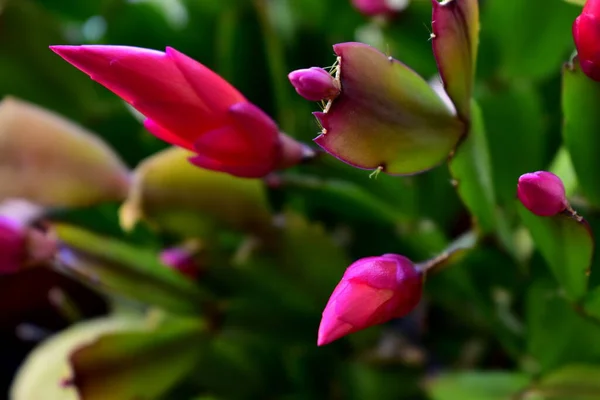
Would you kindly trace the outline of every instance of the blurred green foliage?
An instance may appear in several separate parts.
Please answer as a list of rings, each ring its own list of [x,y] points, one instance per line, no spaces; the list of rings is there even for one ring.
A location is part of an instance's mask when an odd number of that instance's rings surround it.
[[[463,149],[476,159],[485,146],[492,180],[465,187],[469,207],[489,219],[477,221],[486,235],[475,249],[458,257],[443,271],[427,278],[425,302],[407,318],[361,332],[322,348],[315,346],[319,317],[329,295],[349,263],[357,258],[394,252],[420,262],[435,257],[471,227],[471,217],[459,199],[446,165],[418,176],[397,178],[381,175],[375,179],[328,156],[279,176],[280,181],[228,192],[221,187],[236,183],[195,185],[168,218],[158,206],[143,209],[145,216],[124,233],[119,224],[117,202],[82,209],[53,209],[49,219],[66,222],[62,238],[85,263],[73,276],[106,294],[115,314],[139,314],[146,306],[161,307],[176,314],[146,335],[136,330],[108,334],[71,358],[82,399],[100,399],[110,387],[112,399],[160,398],[169,399],[430,399],[434,400],[567,399],[600,399],[599,282],[592,274],[589,293],[580,272],[593,246],[579,225],[553,228],[527,215],[523,220],[540,248],[538,253],[523,226],[514,199],[519,174],[548,168],[562,150],[561,70],[573,51],[571,25],[581,7],[561,0],[481,0],[481,30],[475,97],[481,111],[476,117],[475,133],[482,138]],[[131,168],[167,146],[147,133],[123,102],[47,49],[52,44],[118,44],[160,49],[171,46],[212,68],[277,120],[284,131],[308,143],[320,131],[310,112],[317,108],[295,94],[285,75],[293,69],[333,64],[332,44],[347,41],[365,41],[402,61],[429,80],[437,72],[430,45],[431,3],[424,0],[413,0],[408,9],[389,21],[369,20],[351,7],[349,0],[0,0],[0,96],[15,96],[57,112],[99,134]],[[571,153],[580,182],[567,182],[579,211],[597,232],[598,175],[595,119],[588,126],[580,121],[582,112],[593,114],[600,91],[572,78],[577,86],[565,94],[575,102],[584,96],[588,103],[569,103],[565,109],[574,123],[565,133],[565,146]],[[154,256],[161,249],[193,236],[203,241],[203,274],[197,288],[159,265]],[[249,211],[255,219],[273,218],[282,224],[256,230],[256,224],[233,224],[218,210],[221,198],[251,192],[259,212]],[[44,398],[43,379],[25,369],[17,382],[38,389],[37,398]],[[159,179],[152,191],[178,196],[183,189],[167,179]],[[456,163],[452,168],[481,177],[480,170]],[[557,168],[575,177],[568,156]],[[65,388],[55,399],[75,398],[72,386]],[[255,234],[268,243],[267,251],[257,251]],[[198,324],[189,323],[189,314],[197,315]],[[589,138],[572,135],[581,128]],[[231,206],[247,210],[243,202]]]

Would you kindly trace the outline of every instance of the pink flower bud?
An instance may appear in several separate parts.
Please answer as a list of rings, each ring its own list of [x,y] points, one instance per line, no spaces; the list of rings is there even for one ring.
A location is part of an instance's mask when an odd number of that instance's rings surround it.
[[[404,316],[416,307],[421,297],[423,284],[422,275],[408,258],[393,254],[386,254],[382,256],[362,258],[349,266],[341,280],[334,290],[323,312],[318,334],[318,345],[322,346],[351,333]]]
[[[298,93],[307,100],[314,101],[328,100],[336,97],[340,92],[340,87],[339,82],[334,79],[325,69],[317,67],[312,67],[308,69],[302,69],[291,72],[288,76],[290,81]]]
[[[302,161],[306,146],[296,141],[283,139],[275,122],[259,108],[247,101],[243,95],[217,74],[198,62],[172,48],[167,48],[165,52],[126,46],[85,45],[81,46],[51,46],[51,49],[67,61],[122,98],[147,118],[143,124],[147,130],[161,140],[198,153],[189,161],[200,167],[242,177],[262,177],[277,169],[294,165]]]
[[[367,16],[388,15],[392,15],[406,8],[409,4],[409,0],[352,0],[352,4],[358,11]]]
[[[0,274],[14,273],[20,270],[22,266],[26,261],[27,255],[27,249],[26,228],[16,220],[0,215]]]
[[[167,266],[176,270],[187,277],[195,280],[198,276],[200,272],[200,267],[195,256],[195,251],[193,251],[184,247],[175,247],[166,249],[161,252],[159,257],[161,262]]]
[[[600,81],[600,0],[588,0],[585,5],[581,14],[575,21],[573,25],[573,35],[575,44],[578,52],[579,62],[584,73],[593,80]]]
[[[544,171],[537,171],[539,172],[528,173],[521,176],[518,181],[517,192],[518,197],[522,204],[531,212],[539,216],[552,216],[563,211],[568,205],[565,193],[565,188],[560,178],[552,173]]]

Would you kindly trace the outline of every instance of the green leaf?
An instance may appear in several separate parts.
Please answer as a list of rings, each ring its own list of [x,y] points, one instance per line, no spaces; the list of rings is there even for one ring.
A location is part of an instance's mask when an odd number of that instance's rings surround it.
[[[121,224],[127,230],[131,229],[139,219],[144,218],[166,230],[186,236],[199,236],[210,233],[214,226],[223,226],[247,232],[262,233],[271,232],[271,213],[267,201],[263,181],[256,179],[237,178],[224,173],[205,170],[194,166],[187,161],[191,153],[183,149],[172,147],[156,154],[141,162],[135,170],[134,181],[127,200],[121,210]]]
[[[75,19],[85,19],[100,12],[102,3],[101,1],[93,2],[83,2],[76,0],[33,0],[51,11],[61,15],[62,16]]]
[[[273,93],[273,97],[277,110],[277,120],[280,126],[283,131],[293,131],[297,115],[295,112],[291,98],[292,92],[286,75],[289,71],[286,63],[285,50],[281,35],[276,30],[275,24],[284,16],[281,9],[277,10],[273,7],[276,3],[264,0],[254,0],[254,4],[262,34],[262,39],[264,43],[266,59]],[[275,14],[276,11],[280,11],[279,15]]]
[[[366,192],[372,197],[376,198],[377,203],[384,203],[394,208],[398,218],[414,218],[418,214],[417,209],[422,205],[418,197],[418,184],[417,179],[409,177],[395,177],[384,174],[380,174],[375,178],[370,178],[369,173],[363,170],[355,168],[345,163],[341,163],[336,159],[325,154],[321,154],[301,167],[302,174],[305,170],[312,176],[317,176],[323,179],[323,181],[331,180],[337,182],[343,181],[359,187]],[[450,190],[452,193],[452,189],[448,183]],[[440,185],[434,185],[438,189]],[[420,175],[419,178],[423,177],[425,175]]]
[[[0,51],[2,55],[0,62],[0,93],[13,95],[53,109],[71,118],[82,118],[82,116],[98,115],[104,106],[97,101],[98,97],[91,80],[62,61],[47,49],[49,45],[67,42],[65,32],[68,31],[61,21],[43,9],[41,3],[48,6],[51,0],[19,0],[17,1],[0,1]],[[24,26],[35,26],[27,34],[23,34]],[[76,2],[86,6],[91,2]],[[56,0],[53,2],[63,4],[62,0]]]
[[[432,31],[432,47],[444,85],[446,91],[456,107],[458,114],[466,121],[470,120],[470,111],[472,91],[474,81],[479,35],[479,6],[477,0],[449,0],[441,3],[436,0],[433,0]]]
[[[472,118],[470,130],[467,136],[458,146],[449,163],[450,171],[456,182],[459,195],[475,221],[479,229],[484,233],[491,233],[496,228],[495,196],[489,152],[482,113],[474,101],[472,107]]]
[[[69,379],[73,373],[69,360],[70,353],[75,349],[92,342],[101,335],[108,333],[143,329],[145,322],[140,317],[110,316],[87,321],[74,325],[45,341],[33,350],[27,357],[19,369],[10,389],[10,399],[17,400],[44,399],[49,400],[76,400],[78,397],[73,386],[62,386],[61,382]]]
[[[537,248],[541,253],[560,286],[564,289],[567,297],[572,301],[579,301],[586,293],[594,249],[594,242],[592,232],[587,222],[564,214],[560,214],[550,217],[542,217],[535,215],[528,210],[519,202],[517,208],[522,221],[529,231]]]
[[[488,142],[492,165],[493,181],[499,202],[504,206],[513,210],[516,186],[519,176],[525,172],[545,169],[544,158],[548,133],[544,121],[544,108],[543,99],[534,86],[523,83],[519,83],[482,93],[478,99],[485,122]]]
[[[388,367],[374,365],[362,362],[348,362],[338,368],[342,367],[343,379],[341,387],[342,393],[342,398],[350,400],[362,400],[366,399],[389,400],[410,399],[419,398],[418,373],[416,369],[401,368],[392,366]]]
[[[192,314],[200,312],[208,295],[190,280],[174,270],[160,263],[157,253],[108,238],[99,236],[91,232],[71,226],[58,224],[53,227],[61,243],[57,267],[59,271],[74,277],[92,287],[104,290],[114,294],[125,296],[146,303],[156,305],[177,313]]]
[[[282,188],[291,200],[305,199],[311,209],[321,210],[330,215],[334,215],[345,221],[366,221],[374,223],[393,224],[405,222],[409,219],[403,214],[402,210],[388,203],[356,184],[342,180],[332,179],[325,179],[315,176],[292,174],[285,174],[280,177],[277,184],[277,189]],[[369,179],[367,174],[364,174],[365,182]]]
[[[333,46],[339,61],[339,74],[342,91],[322,113],[315,113],[324,130],[314,141],[329,153],[341,160],[358,168],[380,170],[393,175],[411,175],[431,169],[446,159],[464,132],[464,127],[426,81],[405,65],[370,46],[360,43],[343,43]]]
[[[234,270],[214,271],[212,277],[223,281],[218,284],[227,284],[236,295],[228,302],[227,322],[230,326],[242,327],[279,340],[283,337],[299,340],[309,340],[313,344],[320,314],[334,288],[351,262],[345,253],[343,248],[336,244],[320,223],[310,223],[304,216],[287,210],[281,217],[280,229],[278,233],[278,241],[269,249],[269,255],[256,255]],[[214,276],[220,272],[221,276]]]
[[[472,371],[474,372],[451,373],[445,374],[428,382],[426,386],[426,390],[431,400],[510,400],[529,383],[529,378],[524,374],[515,372],[493,371]]]
[[[447,231],[452,229],[456,222],[456,215],[463,210],[463,204],[458,192],[452,184],[453,181],[450,168],[444,167],[435,169],[410,179],[412,179],[417,191],[415,197],[418,207],[414,213],[417,218],[423,218],[432,220],[443,229]],[[439,199],[444,199],[444,207],[439,207]]]
[[[585,313],[595,318],[600,322],[600,285],[591,290],[586,297],[583,304],[583,309]]]
[[[146,1],[124,2],[120,1],[115,4],[113,9],[103,15],[106,21],[106,32],[104,40],[108,43],[121,43],[125,42],[134,44],[141,47],[163,50],[168,44],[177,47],[177,36],[176,31],[169,21],[156,2]]]
[[[104,400],[118,395],[120,399],[157,399],[187,374],[197,363],[205,345],[201,342],[205,334],[203,325],[200,321],[192,319],[186,320],[168,318],[159,325],[143,331],[122,332],[106,334],[99,337],[92,343],[75,350],[70,357],[74,374],[73,381],[82,400]]]
[[[194,381],[198,383],[212,394],[224,399],[246,399],[250,398],[264,399],[274,395],[279,398],[278,394],[286,384],[281,357],[282,347],[275,344],[277,339],[265,339],[264,335],[240,330],[224,328],[208,344],[206,350],[202,355],[200,362],[195,369]]]
[[[572,33],[572,24],[581,9],[565,2],[560,0],[535,0],[521,1],[487,0],[482,8],[482,25],[485,29],[486,34],[490,39],[489,46],[495,46],[500,58],[498,65],[499,71],[504,78],[513,80],[524,78],[540,81],[548,78],[557,72],[557,65],[567,58],[572,51],[573,44]]]
[[[600,332],[600,326],[579,312],[569,303],[555,283],[549,279],[545,279],[542,274],[536,274],[537,278],[534,284],[528,290],[526,299],[527,333],[527,351],[537,371],[544,373],[562,366],[566,363],[596,362],[600,357],[600,343],[598,339]]]
[[[573,4],[578,5],[583,7],[585,4],[587,0],[564,0],[567,2]]]
[[[440,273],[427,275],[427,288],[431,302],[444,309],[444,313],[454,320],[458,321],[459,326],[487,332],[497,340],[511,357],[520,358],[523,351],[524,328],[520,316],[516,312],[519,293],[522,286],[518,279],[520,275],[519,266],[507,253],[494,246],[479,243],[475,248],[460,249],[454,254],[460,258],[456,264],[447,268],[441,267]],[[462,333],[459,341],[464,342]]]
[[[530,388],[523,392],[519,399],[536,400],[594,400],[600,398],[600,367],[592,365],[575,364],[566,366],[549,374],[536,383]]]
[[[346,268],[350,265],[350,261],[341,247],[336,244],[322,226],[316,223],[310,223],[302,215],[286,212],[282,236],[282,242],[279,248],[278,257],[280,264],[289,270],[296,280],[304,283],[303,287],[310,287],[313,294],[320,300],[326,300],[330,293],[342,276]]]
[[[578,187],[578,183],[571,156],[565,147],[561,147],[556,154],[548,170],[561,178],[565,187],[565,192],[567,197],[572,197]]]
[[[421,0],[419,1],[411,1],[410,6],[401,12],[402,23],[397,23],[379,24],[376,20],[372,20],[368,26],[375,26],[383,31],[385,37],[379,38],[379,42],[383,42],[379,48],[387,50],[386,52],[399,58],[407,65],[424,77],[433,77],[439,74],[437,66],[431,59],[432,47],[424,45],[424,39],[431,36],[431,31],[427,23],[432,20],[432,9],[431,0]],[[358,35],[358,29],[355,37],[361,41],[364,42]]]
[[[591,203],[600,208],[600,185],[598,181],[597,172],[600,168],[600,161],[597,150],[600,146],[600,137],[597,130],[600,125],[600,116],[596,109],[600,103],[600,82],[593,81],[581,71],[579,63],[577,59],[563,68],[562,108],[564,117],[563,134],[565,145],[571,156],[581,190]]]

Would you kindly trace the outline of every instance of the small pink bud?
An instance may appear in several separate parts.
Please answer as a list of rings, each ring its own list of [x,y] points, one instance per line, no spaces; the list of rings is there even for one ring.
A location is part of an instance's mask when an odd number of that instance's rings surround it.
[[[27,255],[27,246],[26,227],[16,220],[5,216],[0,216],[0,274],[14,273],[20,270],[22,266],[26,261]]]
[[[288,76],[290,81],[298,93],[299,94],[306,99],[312,101],[317,101],[333,99],[340,93],[340,85],[325,69],[317,67],[312,67],[307,69],[302,69],[291,72]]]
[[[566,197],[564,185],[559,177],[552,173],[544,171],[536,171],[538,172],[528,173],[521,176],[518,181],[517,192],[518,197],[522,204],[531,212],[539,216],[552,216],[565,210],[568,205]]]
[[[593,80],[600,81],[600,0],[588,0],[585,5],[581,14],[575,21],[573,25],[573,34],[575,45],[576,46],[581,67],[584,73]]]
[[[318,345],[322,346],[351,333],[404,316],[414,309],[421,299],[423,281],[421,273],[408,258],[393,254],[386,254],[381,256],[363,258],[355,262],[348,267],[341,281],[334,290],[323,312],[318,334]]]
[[[196,258],[196,251],[183,247],[174,247],[172,248],[166,249],[161,252],[159,257],[161,262],[167,266],[194,280],[197,278],[200,272],[200,267]]]

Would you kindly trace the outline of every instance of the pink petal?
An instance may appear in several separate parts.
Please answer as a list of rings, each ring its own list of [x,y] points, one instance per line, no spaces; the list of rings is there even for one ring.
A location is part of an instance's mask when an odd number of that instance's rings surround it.
[[[397,272],[399,262],[412,268],[412,262],[405,257],[397,255],[387,254],[383,256],[367,257],[361,259],[351,265],[344,274],[343,279],[347,280],[356,281],[363,283],[378,289],[390,289],[394,290],[398,287]]]
[[[189,142],[182,138],[181,138],[167,130],[163,128],[154,121],[148,118],[144,122],[144,127],[151,133],[158,138],[164,141],[173,145],[182,147],[193,151],[193,142]]]
[[[262,177],[271,172],[277,165],[281,157],[281,149],[278,130],[275,122],[256,106],[246,101],[232,106],[228,109],[229,124],[204,133],[198,137],[194,144],[194,148],[199,155],[190,159],[192,163],[203,168],[225,172],[242,177]]]
[[[244,132],[231,126],[226,126],[221,128],[203,133],[196,141],[194,145],[195,151],[201,155],[207,155],[213,158],[218,159],[225,163],[236,164],[241,164],[251,162],[254,157],[254,144],[251,139],[251,137]]]
[[[85,45],[83,46],[51,46],[51,49],[73,65],[89,75],[93,79],[109,89],[129,103],[147,117],[166,129],[180,136],[193,136],[197,134],[202,121],[207,121],[215,117],[200,99],[170,57],[162,52],[142,48],[123,46]]]
[[[390,315],[381,315],[382,306],[393,297],[394,293],[392,290],[384,289],[376,289],[364,284],[352,282],[337,294],[335,311],[340,320],[354,326],[357,330],[365,328],[374,324],[384,323],[393,317]]]
[[[372,288],[364,284],[353,282],[343,279],[334,290],[325,308],[319,329],[318,340],[319,346],[329,343],[351,333],[364,329],[370,326],[388,321],[392,316],[384,305],[393,297],[394,292],[390,290],[380,290]]]
[[[317,345],[322,346],[332,342],[357,330],[354,327],[346,322],[339,320],[335,312],[336,305],[334,300],[330,307],[328,306],[324,311],[322,315],[322,319],[319,327]]]
[[[263,177],[273,170],[274,166],[274,160],[272,156],[268,155],[263,155],[254,151],[254,145],[246,133],[230,126],[228,126],[204,133],[195,143],[194,147],[198,155],[190,158],[189,161],[202,168],[218,171],[225,172],[235,176],[251,178],[256,177]]]
[[[248,136],[249,141],[254,144],[255,148],[265,153],[272,153],[279,142],[279,132],[276,123],[266,114],[259,108],[253,104],[248,102],[242,102],[232,105],[229,109],[229,114],[233,123],[240,131],[244,131]]]
[[[250,164],[234,164],[225,162],[219,159],[212,158],[204,154],[199,154],[188,159],[193,164],[201,168],[214,171],[224,172],[238,177],[249,178],[259,178],[264,176],[271,172],[271,168],[265,170],[264,165]]]
[[[246,101],[243,95],[225,80],[217,74],[203,65],[182,53],[170,47],[166,47],[166,53],[180,71],[203,104],[205,109],[220,113],[223,113],[233,104]]]

